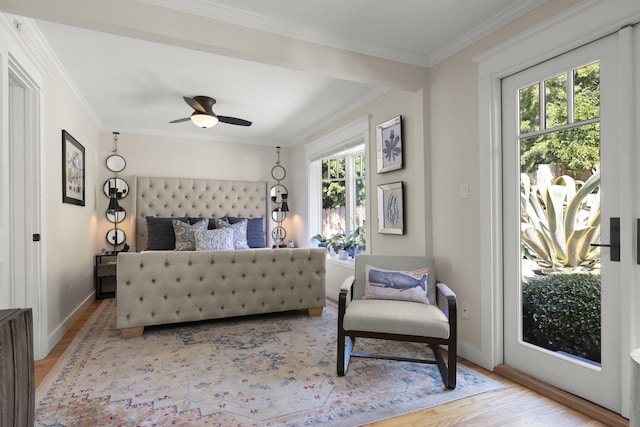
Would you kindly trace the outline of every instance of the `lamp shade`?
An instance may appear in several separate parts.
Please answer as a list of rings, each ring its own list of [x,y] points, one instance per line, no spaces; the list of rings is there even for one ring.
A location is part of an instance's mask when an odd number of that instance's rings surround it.
[[[124,211],[124,209],[118,204],[117,197],[115,194],[114,196],[110,198],[109,204],[107,210],[112,213]]]
[[[213,114],[199,113],[195,113],[191,115],[191,121],[197,126],[203,128],[209,128],[214,126],[219,122],[218,117]]]

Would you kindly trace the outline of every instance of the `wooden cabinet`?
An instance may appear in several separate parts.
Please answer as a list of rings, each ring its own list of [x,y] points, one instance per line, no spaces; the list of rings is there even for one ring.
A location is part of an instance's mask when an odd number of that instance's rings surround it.
[[[31,309],[11,309],[7,310],[0,310],[0,427],[30,427],[34,425],[35,397],[32,314]]]

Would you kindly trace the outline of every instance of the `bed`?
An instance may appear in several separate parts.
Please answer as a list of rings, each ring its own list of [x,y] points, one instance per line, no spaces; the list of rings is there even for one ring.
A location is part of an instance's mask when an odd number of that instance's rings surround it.
[[[120,252],[117,259],[117,314],[116,325],[125,339],[140,336],[146,326],[168,324],[294,310],[307,310],[310,316],[321,315],[325,304],[325,251],[321,248],[266,248],[267,210],[266,183],[262,182],[150,177],[134,177],[135,246],[139,252]],[[198,219],[225,218],[229,221],[245,219],[252,224],[251,233],[247,225],[247,242],[251,248],[242,250],[160,250],[156,247],[155,222],[168,221],[174,218],[194,222]]]

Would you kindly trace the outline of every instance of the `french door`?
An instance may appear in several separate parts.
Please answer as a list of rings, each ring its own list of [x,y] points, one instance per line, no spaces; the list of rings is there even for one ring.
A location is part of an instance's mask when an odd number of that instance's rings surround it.
[[[614,245],[620,238],[620,228],[630,235],[631,218],[625,218],[627,201],[636,195],[626,193],[621,183],[631,178],[620,163],[635,151],[625,153],[620,136],[620,93],[618,35],[612,35],[502,79],[503,206],[504,266],[504,363],[557,387],[618,412],[621,404],[621,317],[620,296],[629,283],[621,283],[621,269],[633,259],[631,245]]]

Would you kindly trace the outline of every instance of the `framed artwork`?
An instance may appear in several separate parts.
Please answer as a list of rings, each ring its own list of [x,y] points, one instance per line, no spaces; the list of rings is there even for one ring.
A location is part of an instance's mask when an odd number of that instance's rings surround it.
[[[404,217],[403,194],[403,181],[399,182],[377,185],[378,205],[378,232],[384,234],[404,234]]]
[[[400,115],[376,126],[377,150],[377,173],[381,173],[403,168],[403,162],[402,119]]]
[[[74,205],[85,206],[85,148],[67,132],[63,129],[62,134],[62,187],[63,203],[76,204]]]

